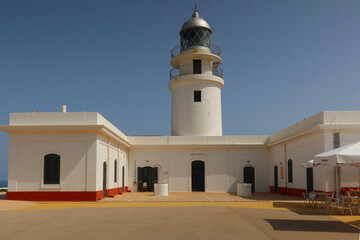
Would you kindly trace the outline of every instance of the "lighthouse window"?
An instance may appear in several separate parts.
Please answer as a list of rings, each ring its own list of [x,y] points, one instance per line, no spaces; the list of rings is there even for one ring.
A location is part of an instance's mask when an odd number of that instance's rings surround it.
[[[193,73],[196,74],[201,74],[202,72],[201,60],[197,59],[194,59],[193,62]]]
[[[194,102],[201,102],[201,91],[194,91]]]
[[[60,184],[60,156],[56,154],[47,154],[44,158],[44,184]]]
[[[181,44],[180,42],[181,47],[181,51],[194,48],[201,47],[205,47],[210,48],[211,46],[211,33],[208,29],[202,28],[193,28],[184,31],[180,33],[181,37]]]

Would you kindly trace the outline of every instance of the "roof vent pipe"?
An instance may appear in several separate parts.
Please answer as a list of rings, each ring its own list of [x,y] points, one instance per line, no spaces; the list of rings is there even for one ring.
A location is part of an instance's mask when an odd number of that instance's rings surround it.
[[[61,111],[62,113],[66,113],[67,109],[66,111],[66,105],[62,105],[61,107]]]

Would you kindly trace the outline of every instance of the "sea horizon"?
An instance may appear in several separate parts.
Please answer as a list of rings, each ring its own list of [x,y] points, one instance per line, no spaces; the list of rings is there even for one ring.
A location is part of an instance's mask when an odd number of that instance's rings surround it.
[[[0,188],[8,187],[8,181],[6,180],[0,180]]]

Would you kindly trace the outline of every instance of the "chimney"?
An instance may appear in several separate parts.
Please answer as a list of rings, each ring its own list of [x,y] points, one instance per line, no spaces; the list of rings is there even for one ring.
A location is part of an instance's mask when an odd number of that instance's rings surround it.
[[[62,105],[61,107],[61,111],[62,113],[66,113],[66,105]]]

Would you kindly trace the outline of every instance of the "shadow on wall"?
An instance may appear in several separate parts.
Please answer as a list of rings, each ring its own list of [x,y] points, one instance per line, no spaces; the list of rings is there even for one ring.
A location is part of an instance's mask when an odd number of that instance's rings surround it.
[[[266,221],[272,226],[274,230],[281,231],[296,231],[319,232],[329,232],[350,233],[358,233],[358,229],[347,224],[339,221],[333,221],[311,220],[303,220],[283,219],[263,219]]]

